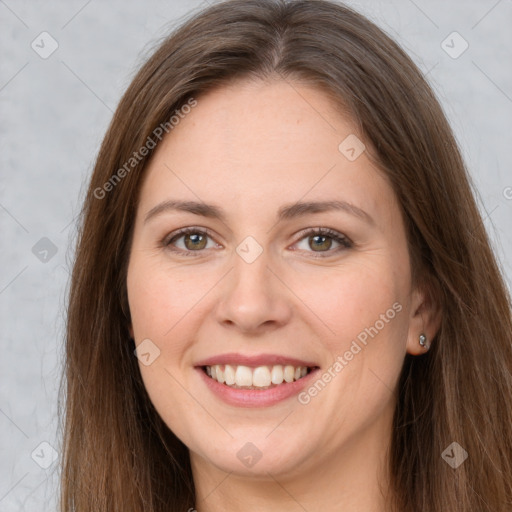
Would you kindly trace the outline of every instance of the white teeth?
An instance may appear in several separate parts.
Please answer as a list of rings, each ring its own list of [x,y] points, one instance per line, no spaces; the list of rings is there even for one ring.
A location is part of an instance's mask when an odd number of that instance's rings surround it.
[[[233,367],[229,365],[225,365],[224,373],[225,381],[226,385],[231,385],[235,384],[235,372]]]
[[[295,368],[292,366],[287,365],[287,366],[284,367],[284,380],[289,383],[292,382],[293,382],[295,373]]]
[[[274,384],[280,384],[282,383],[284,379],[283,368],[281,365],[275,365],[277,366],[273,366],[271,374],[271,382]]]
[[[270,386],[271,382],[271,376],[268,367],[264,366],[262,367],[258,367],[254,369],[252,376],[252,385],[258,387],[265,387]]]
[[[304,377],[308,374],[308,367],[295,367],[291,365],[260,366],[255,368],[241,365],[237,366],[229,365],[214,365],[212,366],[206,366],[206,373],[213,379],[220,383],[224,383],[229,386],[239,387],[260,388],[267,388],[273,385],[278,385],[284,382],[289,383]]]
[[[252,373],[249,367],[243,366],[238,366],[235,373],[235,382],[237,386],[252,386]]]

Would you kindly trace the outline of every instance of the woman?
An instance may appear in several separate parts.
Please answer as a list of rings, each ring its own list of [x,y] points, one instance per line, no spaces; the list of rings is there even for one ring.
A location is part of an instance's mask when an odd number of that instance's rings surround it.
[[[328,510],[504,512],[512,508],[512,348],[510,299],[484,229],[461,156],[441,108],[417,67],[379,28],[349,8],[326,1],[233,0],[214,5],[190,19],[165,40],[139,72],[122,98],[101,148],[84,205],[69,302],[67,341],[67,401],[62,486],[62,511],[107,511]]]

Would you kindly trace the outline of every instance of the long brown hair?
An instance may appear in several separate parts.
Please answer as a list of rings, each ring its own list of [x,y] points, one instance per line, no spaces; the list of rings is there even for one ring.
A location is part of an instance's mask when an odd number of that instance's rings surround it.
[[[81,214],[69,300],[67,328],[65,388],[66,412],[64,424],[61,503],[62,512],[132,512],[185,511],[194,505],[194,487],[187,448],[161,420],[145,392],[129,332],[130,313],[127,305],[126,274],[139,189],[152,152],[134,162],[129,159],[145,145],[159,143],[154,130],[163,124],[192,97],[201,102],[201,93],[240,78],[295,80],[313,85],[331,96],[359,127],[371,156],[392,183],[406,221],[414,283],[423,288],[442,311],[442,323],[429,352],[416,358],[407,354],[400,378],[389,461],[396,511],[447,512],[510,512],[512,508],[512,339],[511,302],[475,202],[473,188],[451,130],[439,104],[422,74],[400,47],[365,17],[342,5],[324,0],[229,0],[193,15],[167,38],[141,68],[121,100],[100,149]],[[441,453],[455,441],[465,449],[469,457],[456,470],[445,461]]]

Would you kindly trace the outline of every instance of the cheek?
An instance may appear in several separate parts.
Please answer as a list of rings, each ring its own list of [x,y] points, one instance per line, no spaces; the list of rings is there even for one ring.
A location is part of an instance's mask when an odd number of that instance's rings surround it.
[[[309,286],[307,296],[304,302],[316,312],[325,328],[319,324],[319,328],[325,333],[321,340],[333,359],[342,358],[343,369],[338,371],[335,385],[343,395],[350,389],[349,396],[367,399],[369,403],[377,403],[384,398],[388,398],[389,392],[388,388],[393,388],[400,371],[405,354],[408,322],[405,298],[407,276],[397,271],[392,259],[374,258],[369,263],[345,267],[329,274],[329,279],[323,280],[329,286]]]
[[[210,266],[192,265],[185,264],[175,265],[164,260],[156,261],[150,257],[134,260],[128,270],[127,283],[129,304],[135,340],[139,344],[148,338],[157,346],[158,358],[149,366],[139,363],[140,370],[148,393],[160,412],[165,412],[166,419],[174,423],[184,411],[180,407],[194,407],[194,402],[187,403],[189,397],[178,383],[187,386],[188,370],[193,361],[192,349],[197,338],[197,330],[203,319],[204,309],[208,303],[208,294],[213,292],[224,271],[219,273]],[[179,407],[169,402],[171,396],[182,396]]]
[[[174,432],[182,439],[187,439],[187,432],[192,431],[194,417],[186,412],[195,408],[198,404],[183,390],[189,386],[180,368],[187,363],[186,356],[191,337],[187,331],[191,325],[187,322],[194,307],[212,284],[199,280],[200,286],[196,286],[196,280],[191,278],[191,274],[195,274],[190,266],[187,271],[156,263],[149,258],[141,258],[130,263],[127,278],[128,297],[135,339],[138,344],[147,339],[151,340],[157,348],[158,356],[148,366],[139,359],[139,367],[145,388],[154,406],[167,425],[172,425]]]
[[[402,294],[402,285],[393,272],[387,265],[380,264],[375,266],[355,264],[335,270],[331,269],[324,279],[319,279],[316,275],[311,281],[302,277],[301,292],[305,304],[310,306],[325,326],[330,328],[330,333],[335,340],[354,337],[365,329],[375,324],[387,311],[391,309],[387,316],[395,318],[399,316],[395,314],[397,307],[393,311],[393,304],[401,301]]]
[[[138,262],[136,261],[129,267],[127,283],[129,304],[136,341],[143,337],[153,337],[161,340],[171,335],[176,326],[194,307],[214,284],[215,280],[211,272],[203,274],[192,267],[175,267],[171,265],[156,265],[150,262],[146,265],[142,259]]]
[[[392,270],[380,268],[360,267],[357,272],[345,272],[333,277],[328,293],[315,295],[313,300],[317,303],[323,321],[335,332],[323,337],[323,342],[332,359],[325,370],[335,377],[327,376],[329,392],[321,398],[332,415],[331,420],[337,425],[347,422],[346,426],[375,420],[387,406],[398,381],[406,351],[407,317],[400,282],[395,280]],[[332,435],[339,436],[336,430]]]

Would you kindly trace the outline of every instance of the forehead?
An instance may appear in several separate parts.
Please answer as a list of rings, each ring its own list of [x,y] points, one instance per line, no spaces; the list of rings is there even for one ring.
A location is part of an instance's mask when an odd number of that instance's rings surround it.
[[[337,106],[321,91],[306,85],[285,81],[242,81],[215,89],[199,97],[197,106],[186,116],[166,139],[163,145],[172,150],[180,146],[182,150],[204,155],[246,164],[249,158],[255,165],[275,168],[290,161],[305,162],[319,162],[320,151],[330,145],[330,156],[338,154],[338,145],[345,136],[354,133],[354,128],[350,119],[339,114]],[[313,145],[318,147],[317,151],[311,151]]]
[[[346,199],[353,203],[364,202],[369,209],[375,209],[375,199],[391,192],[387,182],[363,153],[352,161],[339,147],[346,141],[358,140],[353,123],[348,117],[341,115],[339,107],[323,92],[310,86],[285,81],[251,82],[245,81],[220,87],[198,97],[196,106],[184,116],[160,144],[148,168],[141,196],[141,204],[165,200],[169,194],[195,200],[209,199],[226,207],[237,207],[239,212],[255,202],[266,208],[270,202],[281,203],[301,199],[325,199],[325,194],[329,192],[329,199]]]

